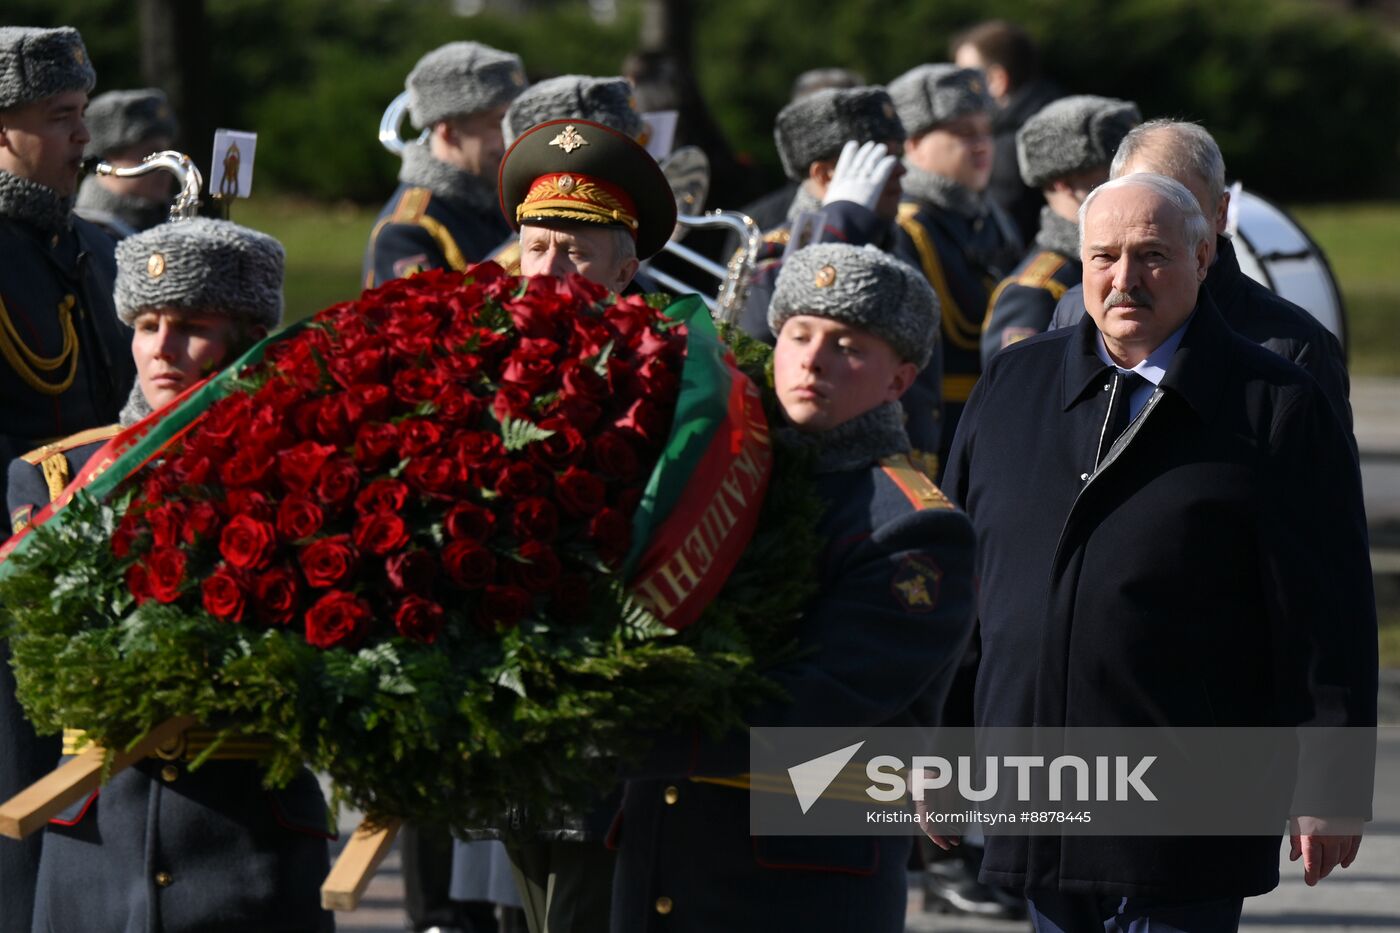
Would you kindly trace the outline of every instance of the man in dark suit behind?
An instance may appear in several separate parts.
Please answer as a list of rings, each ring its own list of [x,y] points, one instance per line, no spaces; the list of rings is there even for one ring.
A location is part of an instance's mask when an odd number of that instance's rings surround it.
[[[1290,363],[1229,330],[1203,282],[1213,237],[1194,195],[1170,177],[1139,172],[1096,188],[1080,210],[1087,315],[1078,326],[1027,339],[996,355],[971,397],[948,463],[948,492],[967,509],[976,530],[983,655],[976,685],[977,726],[1373,726],[1376,721],[1376,620],[1359,475],[1342,427],[1316,382]],[[989,837],[981,880],[1025,889],[1038,931],[1181,930],[1203,933],[1236,930],[1244,897],[1266,893],[1278,884],[1278,837],[996,836]],[[1356,857],[1364,814],[1294,814],[1293,846],[1310,884]]]

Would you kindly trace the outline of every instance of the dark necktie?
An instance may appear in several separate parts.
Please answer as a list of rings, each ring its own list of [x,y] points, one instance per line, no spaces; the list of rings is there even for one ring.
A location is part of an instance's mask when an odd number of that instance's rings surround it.
[[[1109,388],[1110,397],[1108,411],[1100,437],[1095,464],[1096,469],[1103,460],[1115,441],[1127,428],[1131,420],[1131,395],[1146,382],[1145,378],[1136,372],[1115,370]]]

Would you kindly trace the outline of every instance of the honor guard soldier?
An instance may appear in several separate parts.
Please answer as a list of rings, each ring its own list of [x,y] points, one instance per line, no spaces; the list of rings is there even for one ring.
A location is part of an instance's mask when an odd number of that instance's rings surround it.
[[[772,378],[783,420],[773,433],[774,443],[810,453],[816,491],[826,506],[817,530],[826,543],[815,576],[820,586],[799,620],[793,658],[767,672],[784,697],[746,712],[751,727],[931,727],[971,627],[973,540],[970,523],[911,461],[899,400],[934,351],[937,331],[934,293],[917,270],[873,247],[821,243],[792,253],[778,277],[768,318],[776,339]],[[808,930],[896,933],[905,927],[908,836],[758,837],[750,833],[749,738],[745,729],[716,741],[688,733],[662,739],[625,787],[613,908],[613,933]]]
[[[133,381],[128,332],[118,321],[112,303],[114,242],[101,230],[71,213],[84,151],[89,138],[82,115],[96,76],[77,30],[0,27],[0,257],[0,354],[0,455],[6,461],[49,440],[114,420]]]
[[[112,302],[114,268],[113,241],[98,228],[71,215],[87,134],[82,115],[96,76],[77,30],[4,27],[0,29],[0,457],[4,462],[49,440],[114,420],[132,382],[128,331],[118,322]],[[58,754],[55,743],[38,740],[14,699],[14,684],[5,643],[0,640],[0,797],[8,798],[45,774]],[[0,845],[0,931],[28,933],[40,840]]]
[[[214,731],[191,728],[174,748],[139,762],[51,820],[45,831],[36,894],[34,930],[182,933],[226,929],[292,933],[333,930],[333,916],[319,907],[319,887],[328,869],[328,811],[315,776],[304,770],[284,789],[267,791],[257,759],[267,748],[254,737],[224,743],[196,770],[189,766],[214,737]],[[121,318],[135,328],[130,350],[137,363],[138,381],[122,420],[132,424],[238,356],[281,320],[284,250],[273,238],[222,220],[196,219],[158,226],[126,239],[117,247],[116,301]],[[11,504],[28,478],[36,499],[47,497],[47,460],[65,460],[74,472],[99,444],[59,443],[35,464],[33,456],[12,465]],[[78,733],[64,735],[64,753],[77,751]]]
[[[138,166],[149,154],[171,148],[178,131],[175,117],[164,92],[158,89],[108,91],[95,97],[88,106],[85,118],[91,138],[85,152],[87,159],[99,159],[119,168]],[[168,172],[154,171],[134,178],[90,175],[79,186],[75,212],[81,217],[101,227],[117,240],[164,222],[169,218],[172,179]]]
[[[751,336],[772,344],[775,338],[768,326],[769,306],[786,254],[817,241],[875,246],[907,259],[914,251],[894,221],[899,208],[902,169],[896,155],[904,143],[904,129],[888,93],[881,87],[819,90],[787,105],[778,115],[773,136],[787,176],[800,184],[784,224],[765,233],[739,324]],[[928,471],[940,446],[942,351],[936,344],[927,363],[901,399],[915,462]]]
[[[504,147],[501,124],[508,105],[527,85],[520,57],[474,42],[451,42],[422,57],[406,80],[410,118],[416,127],[428,130],[428,139],[405,146],[399,186],[382,211],[370,235],[363,266],[363,284],[369,288],[428,268],[462,269],[489,256],[511,233],[497,211],[493,184]]]
[[[1194,123],[1159,119],[1139,125],[1125,136],[1113,158],[1109,176],[1114,179],[1137,172],[1161,173],[1181,183],[1195,196],[1214,231],[1209,250],[1209,270],[1203,286],[1232,330],[1301,367],[1317,381],[1356,452],[1345,355],[1337,338],[1309,313],[1243,273],[1227,232],[1230,195],[1225,186],[1225,162],[1216,141],[1206,129]],[[1086,314],[1082,284],[1066,292],[1056,307],[1051,329],[1073,325]]]
[[[939,460],[943,464],[963,406],[980,372],[980,336],[989,293],[1021,256],[1019,237],[1007,215],[986,194],[992,166],[991,115],[994,107],[982,72],[939,63],[919,66],[889,83],[890,94],[909,135],[904,147],[904,201],[899,208],[899,223],[913,245],[913,256],[940,298],[942,317],[943,380],[942,389],[943,416]]]
[[[1109,166],[1122,138],[1142,119],[1137,107],[1131,102],[1090,95],[1061,98],[1028,119],[1016,137],[1020,173],[1026,184],[1042,192],[1046,203],[1040,210],[1040,224],[1032,249],[991,295],[981,345],[983,366],[1002,347],[1048,329],[1057,302],[1067,289],[1079,283],[1081,276],[1078,241],[1078,208],[1091,190],[1108,179]]]

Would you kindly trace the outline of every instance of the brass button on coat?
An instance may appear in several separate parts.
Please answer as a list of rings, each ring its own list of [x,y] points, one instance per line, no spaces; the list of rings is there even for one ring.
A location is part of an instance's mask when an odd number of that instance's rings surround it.
[[[655,904],[655,908],[658,914],[667,915],[671,913],[674,907],[672,900],[668,897],[663,896],[658,898]]]
[[[168,783],[173,782],[178,779],[180,773],[178,767],[169,764],[162,767],[160,773],[162,779]]]
[[[673,805],[677,803],[679,798],[679,792],[677,786],[669,786],[665,788],[663,796],[665,801],[668,805]]]
[[[161,871],[157,873],[154,880],[159,887],[167,887],[173,883],[173,877],[170,873]]]

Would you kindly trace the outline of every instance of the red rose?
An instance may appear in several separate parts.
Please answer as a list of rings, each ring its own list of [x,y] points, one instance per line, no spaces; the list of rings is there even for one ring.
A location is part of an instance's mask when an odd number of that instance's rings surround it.
[[[266,495],[254,490],[244,488],[228,490],[221,504],[224,514],[231,517],[236,515],[243,514],[261,521],[272,521],[275,515],[272,506]]]
[[[493,586],[487,586],[478,610],[479,621],[486,626],[508,628],[514,627],[525,618],[533,607],[533,599],[527,591],[517,586]]]
[[[402,549],[409,543],[409,532],[402,518],[393,512],[381,511],[360,517],[353,530],[353,542],[360,551],[378,556],[383,556]]]
[[[225,570],[219,570],[204,580],[201,585],[202,603],[206,611],[220,620],[231,622],[241,622],[245,608],[245,595],[237,580]]]
[[[325,588],[337,586],[348,579],[354,569],[356,556],[348,535],[336,535],[315,540],[300,551],[299,562],[308,583],[314,587]]]
[[[129,511],[127,515],[118,526],[111,539],[111,548],[114,556],[123,559],[129,555],[136,536],[134,514]]]
[[[294,571],[279,566],[268,570],[257,577],[253,585],[254,598],[258,616],[263,622],[273,625],[286,625],[294,619],[299,603],[299,585]]]
[[[310,441],[305,441],[281,452],[278,456],[278,474],[285,486],[293,492],[306,493],[312,488],[324,464],[336,451],[335,447]]]
[[[669,363],[663,359],[654,357],[646,361],[637,372],[638,379],[644,388],[645,396],[649,399],[669,402],[677,393],[679,385],[679,376]]]
[[[239,445],[246,445],[257,451],[277,450],[287,445],[286,430],[282,413],[268,406],[261,406],[254,409],[251,416],[238,426],[237,441]]]
[[[385,563],[386,574],[391,585],[397,592],[416,593],[423,593],[428,591],[437,575],[437,563],[430,554],[422,550],[414,550],[390,556]]]
[[[320,530],[324,522],[324,513],[316,503],[304,496],[292,495],[283,500],[279,508],[276,522],[278,531],[288,540],[297,541],[311,537]]]
[[[451,542],[442,550],[441,557],[444,570],[449,580],[456,586],[462,589],[476,589],[486,585],[492,580],[495,572],[495,557],[491,552],[474,541],[459,539]]]
[[[616,431],[606,431],[593,439],[590,445],[590,453],[594,464],[600,472],[607,476],[625,481],[637,478],[641,470],[640,463],[631,442]]]
[[[527,463],[515,462],[505,468],[496,478],[495,489],[499,494],[509,499],[518,499],[545,492],[548,487],[548,477],[539,470]]]
[[[538,394],[555,380],[556,369],[552,359],[559,347],[550,340],[522,340],[520,346],[508,359],[501,372],[500,380],[507,385],[516,386],[532,394]]]
[[[606,491],[604,482],[596,476],[580,468],[570,467],[556,479],[556,497],[566,514],[575,517],[586,517],[594,515],[604,506]]]
[[[462,426],[471,426],[478,423],[485,410],[485,402],[466,391],[460,390],[449,390],[438,401],[437,417],[447,424]]]
[[[625,415],[614,422],[614,427],[624,431],[633,432],[649,443],[656,444],[665,439],[664,434],[669,427],[669,419],[656,405],[646,399],[637,399],[629,408]]]
[[[403,473],[404,478],[409,484],[425,493],[435,496],[449,495],[463,474],[452,460],[442,457],[423,457],[412,460]]]
[[[143,564],[137,563],[128,568],[125,577],[126,586],[139,606],[152,597],[150,577],[146,568]]]
[[[505,306],[517,331],[523,336],[533,338],[553,338],[560,328],[561,316],[553,308],[553,302],[541,300],[541,295],[532,290],[510,302]]]
[[[321,467],[316,488],[319,499],[331,508],[338,508],[350,502],[359,487],[360,474],[352,459],[345,456],[334,456]]]
[[[562,386],[561,393],[562,398],[579,398],[596,403],[605,400],[608,395],[608,387],[605,379],[591,367],[576,360],[569,360],[562,364],[560,368]]]
[[[510,577],[514,583],[532,592],[548,592],[558,583],[562,569],[559,559],[549,546],[536,541],[526,541],[518,550],[518,559],[508,566]]]
[[[553,539],[557,533],[558,527],[557,511],[552,502],[541,497],[532,497],[517,503],[512,513],[511,530],[518,538],[545,541]]]
[[[641,394],[636,382],[633,364],[615,355],[608,358],[606,365],[606,378],[611,396],[620,399],[634,398]]]
[[[398,426],[403,454],[407,456],[416,456],[427,452],[440,443],[443,436],[442,428],[438,424],[423,418],[416,418],[401,422]]]
[[[351,593],[339,590],[334,590],[322,596],[307,612],[305,622],[306,639],[309,644],[324,649],[343,644],[352,647],[360,641],[366,633],[372,621],[372,612],[368,603]]]
[[[183,537],[183,508],[175,503],[167,503],[149,511],[145,516],[152,533],[152,539],[154,547],[172,547],[178,544]]]
[[[502,441],[497,434],[481,431],[464,431],[454,436],[449,442],[445,450],[446,455],[452,459],[467,465],[475,465],[496,457],[504,452]]]
[[[391,409],[391,394],[389,388],[382,384],[361,384],[353,387],[350,391],[349,396],[361,412],[361,418],[369,420],[384,420],[389,416]]]
[[[381,341],[374,341],[381,344],[379,347],[367,346],[357,347],[353,354],[337,356],[329,366],[332,375],[340,385],[349,388],[359,384],[378,384],[384,382],[385,370],[388,354]]]
[[[219,468],[219,477],[222,484],[230,489],[251,486],[261,482],[271,470],[274,461],[266,453],[250,445],[237,451],[230,459],[225,461]]]
[[[218,528],[221,520],[216,508],[209,501],[199,501],[192,504],[187,512],[182,537],[186,544],[194,544],[197,540],[210,537]]]
[[[349,444],[354,436],[354,429],[363,413],[362,408],[344,395],[335,395],[323,399],[318,407],[316,421],[316,435],[326,442],[338,448]]]
[[[414,405],[435,400],[446,385],[446,378],[435,369],[423,368],[401,369],[393,377],[392,384],[394,395],[402,401],[410,405]]]
[[[164,604],[173,602],[180,596],[180,587],[185,578],[186,560],[184,553],[176,547],[153,548],[145,562],[151,597]]]
[[[429,644],[434,643],[444,624],[445,614],[442,606],[422,597],[410,595],[403,600],[395,614],[394,621],[397,632],[405,638]]]
[[[365,468],[374,469],[381,466],[398,452],[398,429],[396,425],[385,422],[371,422],[360,426],[357,432],[354,447],[354,459]]]
[[[516,418],[524,418],[528,416],[533,399],[532,395],[526,390],[518,386],[510,385],[504,385],[492,396],[491,409],[498,421],[504,421],[507,417]]]
[[[587,537],[605,563],[615,564],[625,557],[631,545],[631,523],[621,512],[611,508],[605,508],[590,520],[587,530]]]
[[[201,453],[188,453],[172,463],[172,473],[182,485],[196,486],[205,485],[213,472],[213,460]]]
[[[565,419],[560,417],[552,417],[541,421],[540,427],[554,432],[550,437],[529,446],[528,450],[534,460],[551,470],[559,470],[577,463],[582,457],[587,446],[581,433]]]
[[[603,410],[598,404],[580,397],[559,399],[547,409],[550,416],[561,418],[581,432],[590,431],[602,416]]]
[[[463,538],[481,542],[489,538],[495,523],[495,515],[489,510],[470,503],[458,503],[451,508],[445,517],[444,526],[449,536],[455,539]]]
[[[408,500],[409,488],[402,482],[391,479],[380,479],[373,482],[359,493],[355,501],[355,509],[361,514],[370,514],[380,512],[402,512]]]
[[[561,284],[562,296],[571,303],[597,304],[607,298],[610,290],[602,285],[586,278],[579,274],[571,272],[567,274]]]
[[[276,532],[272,524],[254,519],[246,515],[237,515],[223,528],[219,545],[220,553],[231,566],[245,570],[260,570],[267,566],[276,547]]]

